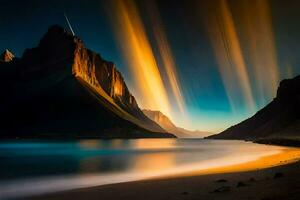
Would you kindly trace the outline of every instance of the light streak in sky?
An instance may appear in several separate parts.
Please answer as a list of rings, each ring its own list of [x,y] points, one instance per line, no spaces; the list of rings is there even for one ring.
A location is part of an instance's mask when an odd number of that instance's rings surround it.
[[[239,30],[241,38],[243,42],[243,46],[244,54],[249,57],[249,65],[253,71],[254,79],[253,77],[254,82],[253,86],[256,90],[258,99],[258,103],[264,105],[268,102],[275,97],[276,91],[279,81],[279,69],[278,65],[276,48],[273,29],[272,26],[272,18],[269,4],[269,0],[244,0],[237,4],[237,15],[239,16],[236,21],[238,22]]]
[[[231,12],[226,0],[220,0],[213,12],[208,12],[206,26],[208,30],[210,39],[212,44],[222,78],[225,89],[233,111],[235,111],[239,105],[238,99],[240,99],[240,95],[244,101],[247,108],[250,112],[255,112],[255,103],[246,64],[243,56],[239,40],[236,29]]]
[[[151,25],[155,40],[158,47],[159,53],[162,59],[163,65],[165,69],[171,88],[173,94],[176,102],[180,111],[183,116],[186,112],[185,107],[186,107],[183,95],[182,94],[181,87],[176,68],[176,64],[174,59],[172,53],[166,34],[161,21],[159,12],[154,1],[147,1],[147,7],[149,12],[148,13],[150,17]]]
[[[133,76],[135,88],[137,93],[136,97],[141,107],[154,110],[159,110],[171,117],[171,109],[167,93],[159,70],[148,38],[138,10],[134,2],[130,0],[126,1],[120,0],[116,0],[111,2],[112,3],[113,11],[111,12],[115,34],[117,38],[120,47],[127,63],[130,69],[131,75]]]
[[[75,34],[72,27],[66,14],[64,12],[64,16],[67,22],[69,28],[72,33],[73,36],[75,36]]]

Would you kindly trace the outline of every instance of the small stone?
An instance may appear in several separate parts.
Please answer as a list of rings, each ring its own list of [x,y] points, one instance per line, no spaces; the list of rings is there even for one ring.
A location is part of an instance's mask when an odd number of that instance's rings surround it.
[[[277,172],[276,174],[275,172],[274,179],[283,177],[284,176],[283,173],[279,172]]]
[[[245,183],[240,181],[241,182],[238,182],[236,187],[243,187],[247,186]]]
[[[220,179],[218,180],[215,181],[219,183],[229,182],[225,179]]]
[[[221,187],[220,187],[214,190],[213,193],[219,193],[228,192],[232,189],[231,188],[230,186],[223,186]]]

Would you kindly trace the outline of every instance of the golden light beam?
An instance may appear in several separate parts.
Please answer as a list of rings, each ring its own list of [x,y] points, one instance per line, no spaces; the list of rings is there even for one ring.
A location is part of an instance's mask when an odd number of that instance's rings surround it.
[[[157,7],[154,1],[147,1],[147,6],[149,13],[152,28],[154,35],[155,40],[158,47],[159,53],[162,59],[163,65],[167,75],[171,88],[173,95],[174,96],[179,109],[181,113],[181,114],[185,115],[186,111],[186,107],[184,99],[182,93],[180,84],[177,73],[176,66],[172,53],[171,49],[169,44],[161,21],[159,12]]]
[[[244,46],[245,52],[248,52],[249,56],[249,60],[252,65],[254,71],[255,79],[255,85],[258,92],[259,99],[263,105],[276,95],[276,89],[278,85],[279,81],[279,71],[276,51],[274,35],[272,27],[272,19],[268,0],[245,0],[236,5],[238,6],[237,12],[240,17],[238,21],[240,22],[240,35],[244,42]]]
[[[237,89],[241,93],[243,98],[246,103],[248,110],[253,112],[255,109],[255,103],[248,74],[247,69],[242,53],[239,40],[234,23],[231,12],[229,8],[226,0],[221,0],[217,6],[213,8],[213,12],[209,12],[206,24],[206,26],[209,32],[209,36],[215,53],[219,68],[226,91],[228,97],[233,111],[235,111],[238,106],[236,100],[238,97]]]
[[[169,116],[171,116],[169,100],[155,59],[153,53],[151,46],[148,39],[142,22],[136,6],[132,0],[115,0],[109,3],[111,3],[113,10],[111,12],[113,23],[115,33],[124,56],[134,80],[135,87],[138,93],[137,98],[142,107],[145,108],[155,110],[159,110]]]

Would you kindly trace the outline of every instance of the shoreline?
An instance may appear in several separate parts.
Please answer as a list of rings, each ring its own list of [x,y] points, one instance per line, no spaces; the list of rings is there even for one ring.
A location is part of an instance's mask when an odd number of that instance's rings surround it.
[[[66,200],[81,199],[99,199],[99,197],[106,199],[157,199],[183,199],[189,197],[188,199],[199,199],[200,196],[204,199],[233,199],[244,199],[245,195],[257,196],[256,190],[261,191],[264,196],[272,196],[274,188],[278,187],[286,191],[280,191],[277,195],[281,196],[290,193],[296,193],[298,198],[300,195],[300,148],[284,148],[280,153],[263,157],[257,160],[247,162],[230,166],[214,168],[168,176],[156,177],[144,180],[106,185],[77,189],[32,197],[23,199],[49,200],[60,199]],[[237,190],[246,190],[240,194],[236,194]],[[169,194],[178,194],[170,198]],[[277,179],[275,176],[284,176]],[[269,189],[264,188],[269,186]]]
[[[290,147],[300,147],[300,140],[298,139],[282,138],[266,138],[264,139],[260,139],[253,141],[254,143],[270,145],[274,145]]]
[[[230,165],[222,167],[212,168],[204,170],[197,171],[190,173],[185,173],[181,175],[183,176],[189,176],[206,175],[213,174],[228,173],[232,173],[245,172],[255,170],[260,170],[269,168],[288,164],[300,161],[300,148],[292,147],[294,148],[284,147],[283,146],[282,152],[270,155],[264,156],[258,159],[251,161],[246,162],[239,164]]]

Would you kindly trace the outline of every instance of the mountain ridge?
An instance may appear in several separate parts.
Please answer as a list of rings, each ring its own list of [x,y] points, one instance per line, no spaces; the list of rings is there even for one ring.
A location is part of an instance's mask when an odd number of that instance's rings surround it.
[[[49,28],[47,32],[42,38],[37,47],[25,50],[22,57],[14,62],[10,62],[3,64],[7,78],[1,81],[3,89],[8,93],[1,101],[1,104],[7,106],[1,106],[0,109],[7,117],[7,126],[2,127],[3,130],[10,131],[15,133],[20,132],[21,127],[30,133],[32,128],[37,135],[43,132],[47,134],[66,129],[65,131],[71,134],[72,132],[79,137],[83,137],[84,127],[90,130],[91,135],[96,136],[109,138],[119,137],[173,137],[154,122],[146,117],[139,108],[134,97],[130,93],[121,74],[112,62],[105,61],[100,55],[86,48],[82,40],[74,36],[58,25],[54,25]],[[121,131],[129,129],[123,136]],[[87,119],[91,119],[89,120],[96,124],[90,124]],[[56,114],[63,116],[54,118]],[[107,132],[105,137],[101,132]],[[73,116],[69,113],[77,113]],[[113,130],[109,136],[109,130]],[[56,121],[59,118],[62,122]],[[68,121],[64,125],[63,121]],[[136,133],[140,134],[132,134],[128,132]],[[25,121],[30,124],[24,124]]]
[[[155,111],[147,109],[143,109],[144,114],[149,118],[160,125],[162,128],[169,132],[174,134],[178,137],[185,138],[193,138],[193,137],[197,138],[201,137],[205,137],[212,134],[212,133],[209,132],[199,131],[198,130],[192,131],[184,129],[185,128],[178,127],[165,115],[161,112],[159,111]]]
[[[7,49],[3,50],[5,51],[0,55],[0,62],[11,62],[15,57],[12,52]]]
[[[281,139],[293,139],[300,140],[300,75],[299,75],[291,79],[286,79],[281,81],[277,91],[277,95],[270,103],[260,110],[253,116],[233,126],[218,134],[208,137],[214,139],[231,139],[260,140],[264,140],[266,139],[279,141]]]

